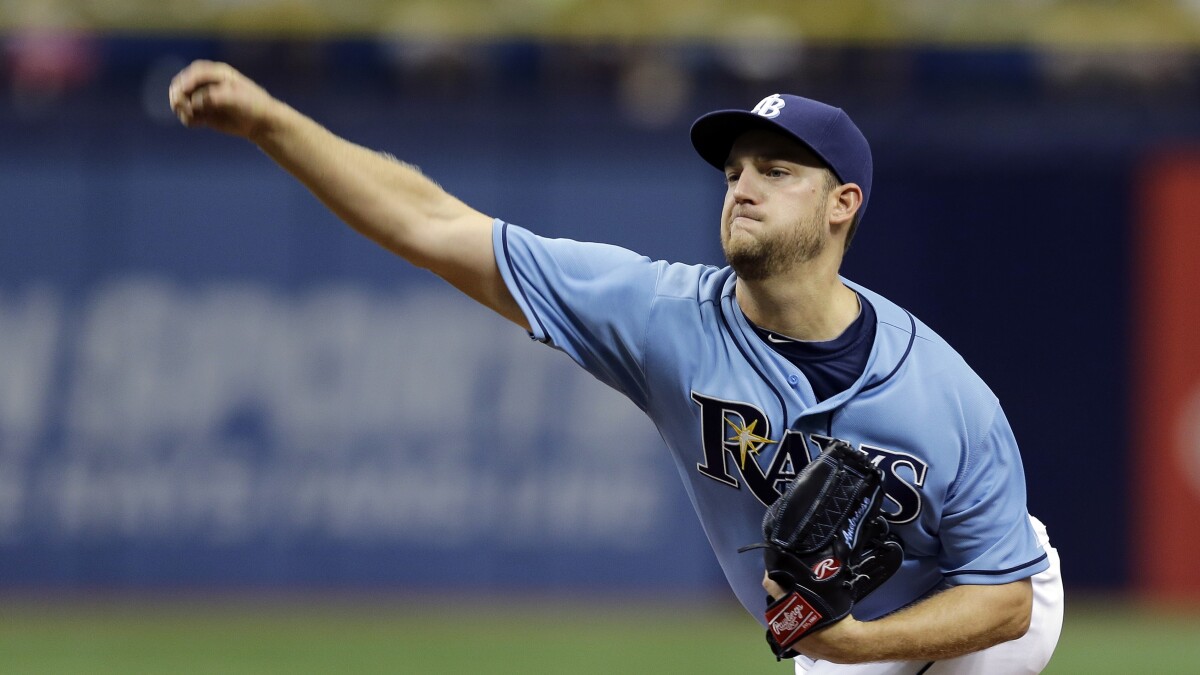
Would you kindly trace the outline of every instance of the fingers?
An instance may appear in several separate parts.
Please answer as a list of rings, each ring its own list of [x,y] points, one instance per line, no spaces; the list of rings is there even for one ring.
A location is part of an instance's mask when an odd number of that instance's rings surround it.
[[[197,60],[178,73],[172,81],[170,89],[172,96],[178,95],[186,97],[199,88],[232,80],[240,74],[229,65],[205,60]]]
[[[764,574],[762,585],[764,589],[772,598],[777,600],[787,594],[786,590],[766,574]]]
[[[241,74],[226,64],[198,59],[178,73],[170,84],[168,94],[171,108],[185,126],[194,126],[197,122],[197,116],[203,113],[212,103],[213,88],[232,81]]]
[[[207,88],[193,91],[188,95],[172,91],[170,95],[171,107],[173,111],[184,126],[191,127],[197,124],[196,118],[205,105]]]

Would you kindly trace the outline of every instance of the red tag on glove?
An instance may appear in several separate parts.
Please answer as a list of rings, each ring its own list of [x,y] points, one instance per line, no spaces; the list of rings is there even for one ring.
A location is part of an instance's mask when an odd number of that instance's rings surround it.
[[[792,592],[767,608],[766,617],[769,630],[778,645],[786,648],[801,638],[822,616],[796,592]]]

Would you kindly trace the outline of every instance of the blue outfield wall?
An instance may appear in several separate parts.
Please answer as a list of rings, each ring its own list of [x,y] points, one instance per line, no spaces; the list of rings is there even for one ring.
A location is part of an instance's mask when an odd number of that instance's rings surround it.
[[[220,55],[211,45],[113,43],[109,70],[94,84],[40,110],[0,107],[0,585],[5,587],[364,586],[439,588],[466,580],[486,588],[716,590],[724,584],[661,441],[635,408],[555,352],[349,231],[256,149],[207,131],[187,131],[143,107],[154,58]],[[625,121],[602,82],[590,93],[565,96],[521,65],[491,73],[487,86],[428,91],[347,67],[310,71],[261,59],[243,66],[283,96],[344,136],[411,161],[475,207],[548,235],[607,241],[673,260],[716,263],[721,177],[693,156],[686,134],[691,117],[713,107],[752,103],[777,85],[846,106],[875,144],[877,175],[869,213],[845,267],[846,274],[909,307],[954,343],[1000,396],[1024,449],[1032,510],[1046,521],[1064,557],[1068,582],[1078,588],[1118,588],[1127,582],[1126,560],[1111,549],[1128,534],[1128,229],[1137,159],[1146,148],[1197,134],[1178,99],[1152,113],[1114,97],[1056,100],[1019,74],[940,53],[899,93],[831,83],[773,82],[755,86],[713,78],[674,123],[648,129]]]

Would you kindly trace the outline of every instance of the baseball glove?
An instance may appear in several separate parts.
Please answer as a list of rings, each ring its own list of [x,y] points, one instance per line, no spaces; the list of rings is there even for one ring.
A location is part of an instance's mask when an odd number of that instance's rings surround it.
[[[801,471],[784,493],[768,509],[763,521],[764,542],[740,548],[739,552],[762,548],[768,577],[785,589],[786,595],[770,602],[766,610],[767,640],[778,660],[797,655],[790,647],[806,635],[847,617],[853,606],[896,572],[903,560],[902,543],[890,530],[881,510],[883,473],[862,453],[843,441],[835,441],[826,451]]]

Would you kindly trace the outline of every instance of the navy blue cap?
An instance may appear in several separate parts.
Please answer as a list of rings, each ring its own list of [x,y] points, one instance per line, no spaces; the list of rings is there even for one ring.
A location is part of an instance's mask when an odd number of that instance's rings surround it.
[[[858,184],[864,194],[859,213],[860,220],[870,195],[873,169],[871,151],[866,138],[843,110],[814,100],[787,94],[774,94],[762,100],[751,110],[723,110],[709,113],[697,119],[691,128],[691,141],[702,158],[722,171],[734,142],[745,132],[756,129],[766,129],[784,133],[808,147],[828,166],[841,182]]]

